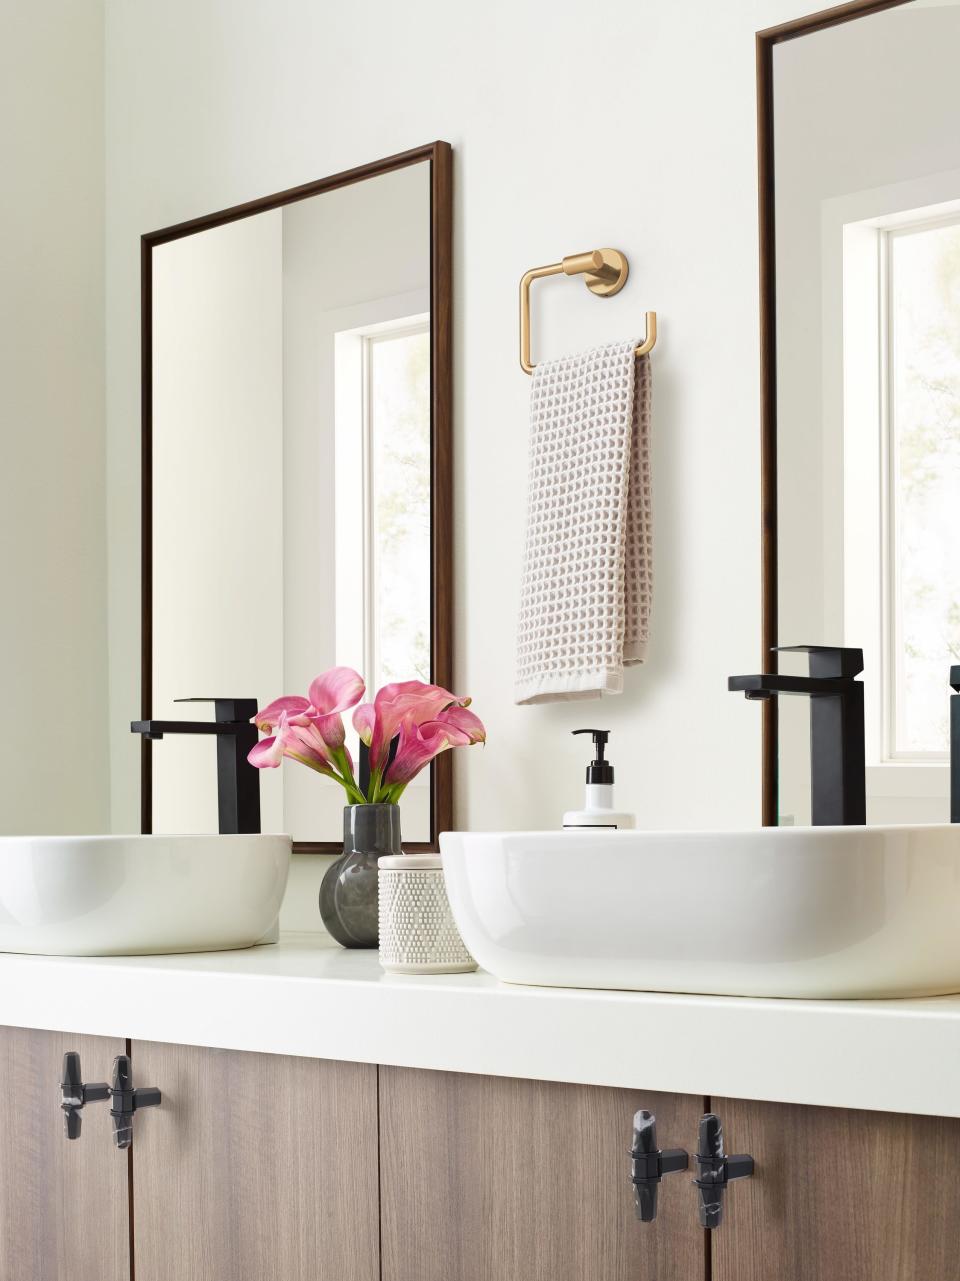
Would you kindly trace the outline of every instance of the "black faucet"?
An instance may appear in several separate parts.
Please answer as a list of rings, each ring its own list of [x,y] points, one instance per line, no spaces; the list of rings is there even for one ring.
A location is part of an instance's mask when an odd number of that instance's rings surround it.
[[[854,678],[863,671],[863,649],[822,646],[777,646],[778,652],[800,652],[809,654],[809,677],[771,673],[729,677],[728,690],[743,692],[747,699],[763,700],[782,695],[803,695],[811,698],[811,741],[812,821],[814,825],[861,825],[866,823],[864,709],[863,684]]]
[[[215,717],[213,721],[190,722],[151,720],[131,722],[131,731],[151,741],[162,739],[165,734],[215,734],[217,738],[217,763],[219,830],[221,834],[259,833],[261,821],[260,808],[259,771],[247,761],[247,755],[258,740],[258,730],[251,720],[259,706],[255,699],[193,698],[176,700],[185,703],[214,703]]]

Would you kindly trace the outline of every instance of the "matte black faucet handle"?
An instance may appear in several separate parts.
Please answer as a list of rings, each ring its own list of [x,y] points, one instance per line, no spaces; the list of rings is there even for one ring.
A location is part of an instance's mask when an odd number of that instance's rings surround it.
[[[89,1102],[104,1101],[110,1097],[110,1089],[106,1082],[89,1084],[83,1084],[80,1056],[78,1052],[68,1052],[64,1054],[61,1078],[61,1108],[64,1113],[64,1126],[66,1138],[70,1140],[78,1139],[81,1133],[82,1109]]]
[[[228,698],[212,696],[214,697],[193,697],[174,699],[174,703],[213,703],[215,719],[220,722],[248,722],[255,716],[259,706],[258,700],[247,698]]]
[[[657,1149],[656,1122],[655,1115],[646,1110],[640,1110],[635,1113],[633,1124],[633,1140],[630,1153],[631,1161],[631,1181],[634,1185],[636,1216],[642,1222],[653,1222],[657,1213],[658,1185],[665,1174],[688,1169],[689,1155],[684,1149],[662,1150]]]
[[[809,654],[809,673],[812,678],[852,678],[864,671],[863,648],[810,645],[772,646],[770,652],[803,653]]]
[[[113,1122],[114,1140],[116,1147],[121,1150],[130,1148],[133,1137],[133,1120],[135,1112],[146,1107],[159,1106],[162,1098],[160,1090],[155,1087],[134,1088],[131,1062],[129,1056],[121,1055],[114,1060],[113,1082],[108,1094],[112,1101],[110,1113]]]
[[[752,1176],[754,1172],[754,1161],[752,1156],[746,1155],[727,1156],[724,1151],[723,1129],[719,1116],[711,1113],[703,1115],[699,1127],[698,1151],[696,1157],[698,1177],[693,1181],[699,1192],[699,1220],[702,1227],[713,1230],[721,1225],[723,1214],[723,1195],[730,1181]]]

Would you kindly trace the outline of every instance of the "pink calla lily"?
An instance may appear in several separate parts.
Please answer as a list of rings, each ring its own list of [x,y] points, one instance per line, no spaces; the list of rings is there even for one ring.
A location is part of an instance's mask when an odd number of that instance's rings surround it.
[[[312,680],[309,690],[309,698],[298,696],[284,696],[273,701],[255,714],[253,721],[263,732],[271,732],[278,722],[281,713],[286,712],[289,717],[300,716],[326,716],[339,713],[354,706],[363,695],[365,687],[362,677],[352,669],[345,667],[336,667]]]
[[[346,667],[334,667],[314,679],[311,683],[308,691],[310,703],[318,714],[327,715],[347,710],[357,704],[365,691],[364,679],[353,669]]]
[[[263,740],[254,746],[248,754],[248,762],[257,768],[277,768],[285,757],[297,760],[322,773],[334,776],[333,761],[322,739],[309,727],[299,725],[284,711],[280,711],[276,726],[276,734]]]
[[[438,714],[437,721],[447,724],[468,736],[469,744],[485,743],[486,739],[485,727],[479,717],[465,706],[460,705],[450,707]]]
[[[291,725],[314,729],[328,749],[336,751],[344,746],[345,732],[340,713],[355,705],[363,695],[365,687],[362,677],[353,669],[346,667],[335,667],[315,678],[309,687],[309,699],[298,696],[283,696],[255,714],[254,722],[262,732],[272,733],[282,714],[286,714]]]
[[[353,762],[349,752],[345,746],[345,738],[341,717],[338,715],[329,717],[306,718],[306,723],[294,722],[291,727],[291,740],[294,745],[293,751],[304,753],[324,762],[330,766],[346,763],[352,776]],[[332,741],[327,736],[331,730],[329,723],[335,720],[339,726],[339,741]],[[336,735],[331,734],[332,738],[336,739]]]
[[[403,722],[409,719],[416,724],[423,724],[434,719],[445,709],[452,706],[464,707],[472,700],[459,697],[442,687],[417,681],[386,684],[379,690],[372,704],[361,704],[354,713],[353,724],[361,739],[370,749],[371,771],[382,771],[386,764],[391,742],[400,730]]]
[[[309,717],[310,729],[319,736],[329,749],[336,750],[343,747],[345,742],[345,729],[341,715],[337,712],[329,715]]]
[[[305,698],[298,696],[285,696],[275,700],[262,709],[258,711],[252,719],[261,732],[272,733],[275,727],[279,723],[282,713],[288,716],[306,713],[310,707],[309,701]]]
[[[247,759],[250,764],[258,769],[273,768],[279,767],[283,758],[283,740],[278,736],[271,736],[261,740],[249,751]]]
[[[373,703],[366,703],[358,706],[355,710],[353,716],[353,726],[360,739],[369,749],[371,745],[376,721],[376,716]]]
[[[310,707],[300,724],[309,727],[333,753],[341,750],[346,736],[343,730],[343,720],[340,714],[361,701],[365,688],[363,677],[351,667],[333,667],[310,681]]]
[[[411,718],[407,718],[401,726],[397,754],[385,773],[384,782],[392,798],[398,798],[404,787],[432,760],[443,751],[454,746],[467,746],[472,741],[467,733],[446,721],[438,720],[418,724]]]
[[[406,785],[432,760],[443,751],[451,747],[468,746],[486,740],[485,726],[476,715],[461,705],[455,705],[442,710],[435,719],[418,725],[412,717],[405,719],[401,727],[397,751],[394,759],[387,768],[383,781],[392,800],[398,799]]]

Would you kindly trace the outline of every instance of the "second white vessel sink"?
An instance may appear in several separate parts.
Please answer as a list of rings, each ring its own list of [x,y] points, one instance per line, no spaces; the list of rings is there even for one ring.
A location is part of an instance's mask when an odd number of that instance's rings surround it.
[[[235,949],[253,946],[275,930],[288,875],[292,845],[290,837],[275,835],[44,836],[0,838],[0,952],[82,956],[156,954]]]
[[[451,908],[466,945],[482,967],[504,981],[523,984],[793,998],[876,998],[960,993],[960,825],[893,827],[773,828],[729,833],[602,831],[447,833],[440,838]]]

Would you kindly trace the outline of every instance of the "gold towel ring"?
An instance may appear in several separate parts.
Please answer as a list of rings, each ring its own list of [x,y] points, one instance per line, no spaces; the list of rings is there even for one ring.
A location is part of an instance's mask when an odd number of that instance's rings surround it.
[[[564,257],[561,262],[533,269],[524,274],[520,283],[520,364],[525,373],[532,374],[535,367],[531,361],[530,302],[530,286],[535,279],[562,273],[568,275],[583,275],[586,287],[597,296],[609,297],[619,292],[627,281],[629,266],[626,257],[618,250],[606,248]],[[657,312],[647,312],[644,341],[634,351],[638,357],[651,352],[657,341]]]

